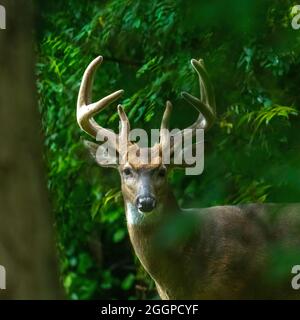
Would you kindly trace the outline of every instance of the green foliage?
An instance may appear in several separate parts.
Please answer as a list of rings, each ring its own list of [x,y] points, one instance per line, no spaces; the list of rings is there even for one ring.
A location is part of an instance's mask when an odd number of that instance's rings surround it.
[[[88,159],[82,143],[83,134],[76,124],[75,110],[77,93],[84,69],[93,58],[100,54],[104,56],[104,62],[95,80],[94,95],[96,99],[120,88],[126,89],[123,104],[133,126],[150,128],[159,126],[165,101],[170,98],[176,107],[171,122],[173,128],[186,126],[195,119],[196,113],[180,99],[179,93],[184,90],[197,95],[198,89],[197,80],[189,64],[191,58],[204,58],[216,92],[218,119],[213,129],[206,135],[205,172],[201,177],[185,176],[179,172],[174,173],[171,181],[180,203],[185,206],[206,206],[218,204],[269,201],[276,202],[299,201],[300,168],[299,164],[300,44],[300,33],[290,27],[292,1],[220,1],[213,4],[209,1],[127,0],[89,1],[67,0],[63,1],[44,1],[37,4],[40,15],[38,23],[38,56],[37,69],[39,100],[45,134],[45,151],[48,168],[48,184],[56,216],[57,241],[60,254],[62,282],[70,299],[107,298],[147,298],[155,296],[153,284],[134,258],[127,234],[118,174],[110,169],[100,169]],[[102,124],[116,130],[118,120],[115,107],[110,107],[97,118]]]

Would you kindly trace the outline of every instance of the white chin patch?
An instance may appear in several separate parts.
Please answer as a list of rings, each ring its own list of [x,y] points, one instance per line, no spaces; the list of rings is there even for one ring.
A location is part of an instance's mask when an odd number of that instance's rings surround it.
[[[137,209],[139,213],[143,215],[147,215],[152,213],[155,211],[153,210],[148,212],[144,212],[138,209]]]
[[[157,210],[153,210],[150,212],[143,212],[138,209],[133,205],[129,203],[127,203],[127,212],[126,216],[128,224],[135,225],[140,225],[150,223],[154,221],[152,220],[156,220],[155,217],[159,216]]]

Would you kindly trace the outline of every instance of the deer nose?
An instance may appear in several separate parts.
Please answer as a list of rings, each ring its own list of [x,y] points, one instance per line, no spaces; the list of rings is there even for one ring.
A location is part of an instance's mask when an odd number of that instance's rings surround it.
[[[156,201],[154,197],[150,196],[139,196],[136,201],[136,205],[138,209],[142,212],[148,212],[152,211],[155,207],[156,205]]]

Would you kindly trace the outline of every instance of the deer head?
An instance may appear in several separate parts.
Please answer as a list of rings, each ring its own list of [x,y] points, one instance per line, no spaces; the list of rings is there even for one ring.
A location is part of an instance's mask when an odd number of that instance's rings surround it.
[[[171,102],[167,101],[160,128],[160,141],[150,148],[140,148],[137,143],[132,142],[129,137],[130,127],[129,121],[122,106],[118,104],[118,112],[120,119],[120,129],[118,134],[99,125],[93,118],[96,114],[121,97],[123,90],[117,91],[103,98],[99,101],[91,103],[91,92],[93,80],[93,76],[97,68],[104,59],[100,56],[91,62],[84,73],[78,96],[77,111],[77,120],[80,128],[94,138],[102,140],[105,139],[109,144],[110,153],[99,145],[92,142],[85,142],[91,153],[100,166],[116,167],[120,173],[122,184],[122,191],[125,202],[136,208],[141,213],[151,212],[158,206],[164,203],[164,199],[168,188],[167,178],[169,170],[174,167],[179,167],[184,168],[189,165],[185,163],[176,166],[172,161],[176,152],[177,142],[176,136],[184,134],[183,130],[178,132],[170,139],[168,132],[169,121],[172,108]],[[197,119],[188,129],[193,137],[197,129],[209,129],[215,120],[215,100],[212,86],[204,66],[203,60],[199,60],[191,59],[192,66],[199,76],[200,88],[200,99],[185,92],[182,93],[182,97],[190,104],[198,110],[199,114]],[[163,156],[163,150],[168,149],[170,153],[170,164],[165,164]],[[144,158],[151,159],[151,161],[144,161]],[[118,155],[111,158],[110,154]],[[101,156],[106,152],[105,157]]]

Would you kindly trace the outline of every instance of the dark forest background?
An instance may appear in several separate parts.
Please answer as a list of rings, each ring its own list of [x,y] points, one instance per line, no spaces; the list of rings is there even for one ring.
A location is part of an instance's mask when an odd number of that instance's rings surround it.
[[[189,62],[191,58],[203,58],[215,88],[218,117],[216,124],[205,136],[205,172],[200,176],[185,176],[183,172],[173,172],[171,183],[181,205],[185,207],[254,202],[300,202],[300,120],[299,116],[300,94],[300,30],[293,30],[291,26],[293,1],[285,0],[170,1],[120,0],[99,1],[99,0],[36,1],[37,24],[36,29],[38,59],[36,68],[39,102],[45,134],[44,148],[48,174],[48,186],[55,215],[56,237],[60,260],[61,279],[68,297],[72,299],[139,299],[155,297],[154,285],[135,257],[128,238],[118,175],[114,170],[98,168],[88,156],[81,141],[88,136],[81,132],[76,122],[76,99],[82,75],[89,62],[100,54],[104,56],[104,62],[97,74],[94,89],[94,100],[119,89],[125,89],[123,103],[133,127],[158,128],[166,100],[170,99],[175,104],[171,124],[172,128],[183,128],[195,120],[196,112],[180,99],[180,92],[184,90],[198,96],[198,82]],[[114,105],[99,115],[98,122],[116,131],[119,122]]]

